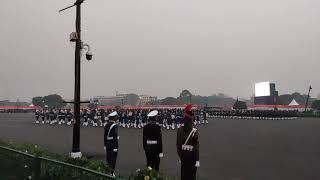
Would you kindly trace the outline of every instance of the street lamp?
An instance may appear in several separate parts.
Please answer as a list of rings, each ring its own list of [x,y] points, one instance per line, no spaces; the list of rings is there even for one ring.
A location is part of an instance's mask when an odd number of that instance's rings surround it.
[[[90,46],[88,44],[84,44],[81,40],[81,4],[85,1],[83,0],[76,0],[76,2],[72,5],[60,10],[59,12],[63,11],[72,7],[76,6],[76,32],[71,33],[70,36],[70,41],[74,42],[76,43],[75,54],[75,78],[74,97],[74,101],[72,102],[64,102],[67,103],[74,103],[74,116],[75,122],[73,128],[73,139],[71,157],[74,158],[79,158],[83,155],[82,154],[80,150],[80,103],[89,103],[87,102],[81,102],[80,97],[80,80],[81,62],[80,64],[81,58],[81,49],[84,49],[84,47],[87,47],[86,59],[91,61],[92,57],[92,54],[90,50]]]
[[[306,101],[305,108],[305,112],[307,112],[308,104],[310,96],[310,92],[312,89],[311,85],[310,84],[308,91],[307,100]]]
[[[86,55],[86,59],[89,61],[92,60],[92,56],[93,56],[92,52],[90,50],[90,46],[87,44],[85,44],[81,43],[81,48],[83,49],[87,49]]]

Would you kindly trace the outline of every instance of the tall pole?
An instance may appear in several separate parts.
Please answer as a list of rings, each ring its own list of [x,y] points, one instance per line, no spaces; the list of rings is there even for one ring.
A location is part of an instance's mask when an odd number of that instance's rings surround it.
[[[74,99],[74,113],[75,123],[73,127],[73,140],[71,157],[76,158],[77,158],[82,156],[80,149],[80,84],[81,66],[81,62],[80,64],[81,57],[80,53],[81,49],[81,4],[84,0],[77,0],[76,4],[75,2],[76,8],[76,31],[77,37],[76,41],[75,54],[75,78]]]
[[[310,84],[309,88],[306,102],[305,109],[305,113],[307,110],[307,108],[310,95],[310,92],[312,88]]]

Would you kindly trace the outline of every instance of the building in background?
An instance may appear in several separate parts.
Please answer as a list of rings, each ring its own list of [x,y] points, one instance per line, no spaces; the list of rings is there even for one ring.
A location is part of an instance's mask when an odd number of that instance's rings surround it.
[[[126,94],[122,94],[116,93],[116,95],[114,96],[96,96],[92,98],[91,97],[91,102],[98,103],[96,104],[103,105],[126,105],[128,102],[129,101],[131,105],[141,105],[152,104],[152,102],[156,102],[157,101],[157,97],[156,96],[144,95]],[[137,97],[137,99],[133,100],[132,97],[133,96]],[[131,100],[135,102],[132,104]]]
[[[139,103],[139,105],[154,104],[151,102],[156,102],[157,100],[157,96],[142,95],[139,95],[138,105]]]
[[[278,100],[278,91],[276,91],[275,84],[276,83],[264,82],[260,82],[255,84],[255,89],[254,104],[257,105],[276,105]]]
[[[91,99],[92,102],[100,104],[122,104],[125,96],[127,95],[123,94],[118,94],[115,96],[96,96]]]

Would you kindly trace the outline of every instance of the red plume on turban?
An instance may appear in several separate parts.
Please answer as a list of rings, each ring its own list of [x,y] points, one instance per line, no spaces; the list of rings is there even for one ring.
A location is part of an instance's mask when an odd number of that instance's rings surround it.
[[[185,115],[190,118],[194,115],[192,111],[192,104],[188,104],[185,108]]]
[[[192,107],[192,104],[188,104],[185,108],[185,112],[191,111]]]

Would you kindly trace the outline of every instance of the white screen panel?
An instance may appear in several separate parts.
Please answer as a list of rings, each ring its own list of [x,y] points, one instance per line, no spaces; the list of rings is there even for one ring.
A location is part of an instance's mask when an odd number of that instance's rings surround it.
[[[270,96],[270,82],[259,82],[261,83],[256,83],[255,86],[255,95],[256,97],[265,96]]]

